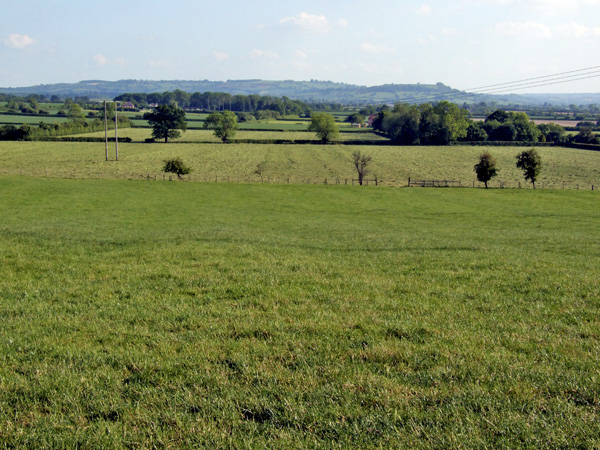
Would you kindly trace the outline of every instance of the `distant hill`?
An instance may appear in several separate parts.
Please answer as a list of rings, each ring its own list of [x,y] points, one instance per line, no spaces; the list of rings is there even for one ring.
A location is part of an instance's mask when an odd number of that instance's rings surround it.
[[[88,80],[72,83],[47,84],[28,87],[10,88],[0,88],[0,93],[17,95],[40,94],[49,96],[56,95],[63,97],[88,96],[93,99],[111,99],[124,93],[147,93],[180,90],[191,93],[200,92],[223,92],[232,94],[284,96],[310,102],[337,102],[347,104],[377,104],[402,102],[419,103],[431,101],[448,100],[460,103],[466,102],[493,101],[503,104],[515,103],[534,104],[550,103],[559,105],[600,103],[600,94],[564,94],[480,95],[467,93],[442,84],[388,84],[371,87],[317,80],[303,81],[284,80],[280,81],[252,79],[248,80],[229,80],[225,81],[193,80],[131,80],[114,81]]]
[[[365,103],[394,103],[400,101],[423,101],[449,95],[457,95],[461,92],[439,83],[435,85],[419,84],[392,84],[370,87],[316,80],[306,81],[275,81],[252,79],[244,80],[210,81],[206,80],[196,81],[164,80],[159,81],[143,80],[126,80],[114,81],[88,80],[70,84],[63,83],[16,88],[0,88],[0,92],[14,95],[37,94],[67,96],[88,96],[95,99],[104,99],[113,98],[124,93],[147,93],[180,90],[191,93],[198,92],[223,92],[231,94],[285,96],[295,99],[318,102]]]

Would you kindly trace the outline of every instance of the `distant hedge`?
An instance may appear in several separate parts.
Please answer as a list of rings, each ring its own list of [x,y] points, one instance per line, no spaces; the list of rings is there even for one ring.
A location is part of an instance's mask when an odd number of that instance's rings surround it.
[[[454,146],[480,146],[503,147],[533,147],[531,146],[540,147],[566,146],[564,143],[544,142],[514,141],[513,141],[454,141],[448,144]]]
[[[47,136],[31,139],[37,141],[60,142],[105,142],[105,138],[101,137],[54,137]],[[129,137],[119,137],[117,142],[131,143],[132,139]],[[108,142],[115,142],[115,138],[108,138]]]

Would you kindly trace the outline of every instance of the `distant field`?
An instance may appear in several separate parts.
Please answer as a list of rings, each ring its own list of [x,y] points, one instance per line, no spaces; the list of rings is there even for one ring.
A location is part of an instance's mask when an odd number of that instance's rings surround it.
[[[112,178],[156,176],[160,178],[163,160],[172,157],[182,157],[193,169],[191,180],[220,179],[234,181],[260,181],[255,172],[260,163],[263,168],[263,177],[272,181],[297,183],[322,182],[327,178],[329,183],[357,177],[350,159],[355,149],[373,157],[370,178],[376,177],[391,185],[405,185],[408,179],[460,179],[463,185],[472,185],[475,179],[473,168],[483,150],[490,151],[498,160],[499,176],[491,183],[494,187],[500,181],[505,182],[507,187],[527,186],[520,171],[515,168],[515,155],[522,151],[523,147],[473,147],[469,146],[427,147],[244,144],[194,143],[147,144],[135,143],[119,145],[120,161],[105,161],[104,143],[18,142],[1,142],[0,147],[0,174],[19,174],[40,176],[87,178],[91,177]],[[587,189],[600,184],[600,152],[553,147],[542,147],[538,149],[544,164],[538,187],[571,188],[581,187]],[[198,132],[199,139],[210,139],[210,133]],[[110,158],[114,158],[114,143],[110,147]],[[129,130],[135,133],[144,130]]]
[[[5,448],[263,448],[286,449],[327,448],[368,449],[429,448],[598,448],[600,444],[600,344],[600,210],[595,192],[451,189],[382,189],[353,187],[134,182],[121,180],[64,180],[0,177],[0,441]],[[73,154],[87,151],[75,146]]]
[[[32,125],[37,125],[41,122],[50,123],[60,123],[68,121],[69,119],[65,117],[49,116],[42,116],[44,115],[36,116],[12,115],[4,114],[0,114],[0,125],[12,124],[15,125],[27,124]]]
[[[297,121],[283,120],[256,121],[246,122],[239,122],[239,128],[242,129],[274,130],[299,131],[305,131],[308,126],[308,121],[298,119]],[[188,129],[197,129],[202,128],[204,122],[192,121],[188,121]],[[351,131],[358,131],[361,129],[352,128],[350,123],[338,123],[338,127],[341,129],[345,129]],[[133,119],[132,122],[135,126],[143,127],[148,125],[146,121],[138,119]]]
[[[315,132],[306,132],[306,125],[302,131],[292,131],[278,132],[265,130],[263,131],[245,131],[241,129],[238,131],[233,139],[280,140],[318,140]],[[180,138],[173,140],[173,142],[211,142],[218,143],[222,141],[215,137],[211,130],[201,130],[194,129],[185,131]],[[152,137],[152,130],[148,128],[128,128],[119,130],[118,135],[121,137],[130,137],[133,141],[144,142],[145,139]],[[387,140],[376,134],[369,132],[362,132],[360,133],[340,133],[338,140]],[[76,136],[104,137],[104,131]],[[114,137],[114,133],[112,130],[110,136]]]

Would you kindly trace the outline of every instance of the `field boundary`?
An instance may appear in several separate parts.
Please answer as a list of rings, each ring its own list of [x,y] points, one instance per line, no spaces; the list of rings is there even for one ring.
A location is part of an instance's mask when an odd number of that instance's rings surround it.
[[[352,177],[325,177],[315,178],[294,176],[278,177],[252,175],[242,176],[230,176],[211,173],[194,173],[183,176],[183,182],[252,184],[322,185],[331,186],[359,186],[359,180]],[[80,176],[73,171],[65,170],[44,170],[0,169],[0,176],[10,176],[40,178],[77,179],[113,179],[147,181],[178,181],[178,176],[161,172],[145,173],[123,172],[118,174],[98,172],[87,176]],[[445,187],[457,189],[464,188],[484,188],[484,184],[476,180],[437,180],[433,179],[425,180],[413,180],[409,178],[404,180],[375,178],[377,179],[363,179],[363,186],[382,187],[411,187],[434,188]],[[541,181],[535,184],[537,190],[578,190],[599,191],[600,183],[549,183]],[[494,180],[487,183],[490,189],[533,189],[531,183],[511,180]]]

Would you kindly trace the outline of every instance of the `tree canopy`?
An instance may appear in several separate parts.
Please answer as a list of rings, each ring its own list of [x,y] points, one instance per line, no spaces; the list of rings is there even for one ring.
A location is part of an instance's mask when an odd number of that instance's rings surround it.
[[[308,127],[308,131],[311,131],[316,133],[323,143],[327,143],[339,136],[339,131],[336,123],[334,118],[331,114],[323,113],[314,113],[311,118],[311,122]]]
[[[226,110],[222,112],[214,112],[208,116],[203,125],[205,129],[213,129],[215,136],[221,139],[224,144],[229,139],[236,135],[238,127],[237,117],[236,117],[235,113]]]
[[[531,181],[534,189],[535,189],[535,183],[541,171],[542,167],[541,157],[537,152],[535,148],[530,149],[522,152],[516,156],[517,161],[516,166],[522,170],[524,174],[525,179]]]
[[[451,142],[465,138],[470,124],[467,111],[460,108],[455,104],[446,101],[442,101],[434,105],[426,103],[418,106],[404,103],[396,104],[391,112],[382,111],[372,126],[386,134],[397,143],[407,145],[446,145]]]
[[[476,173],[478,181],[483,182],[487,190],[488,186],[488,182],[497,175],[496,162],[495,158],[487,151],[481,154],[479,158],[479,162],[474,166],[474,170]]]
[[[152,136],[156,139],[163,139],[166,144],[169,139],[175,139],[181,136],[180,130],[184,132],[187,130],[187,123],[185,120],[185,111],[181,109],[175,104],[170,104],[168,105],[160,105],[153,111],[144,114],[144,119],[147,120],[153,129]]]
[[[173,173],[177,175],[180,180],[183,180],[182,175],[185,175],[191,173],[191,168],[184,163],[181,158],[173,158],[164,161],[163,171],[167,173]]]

